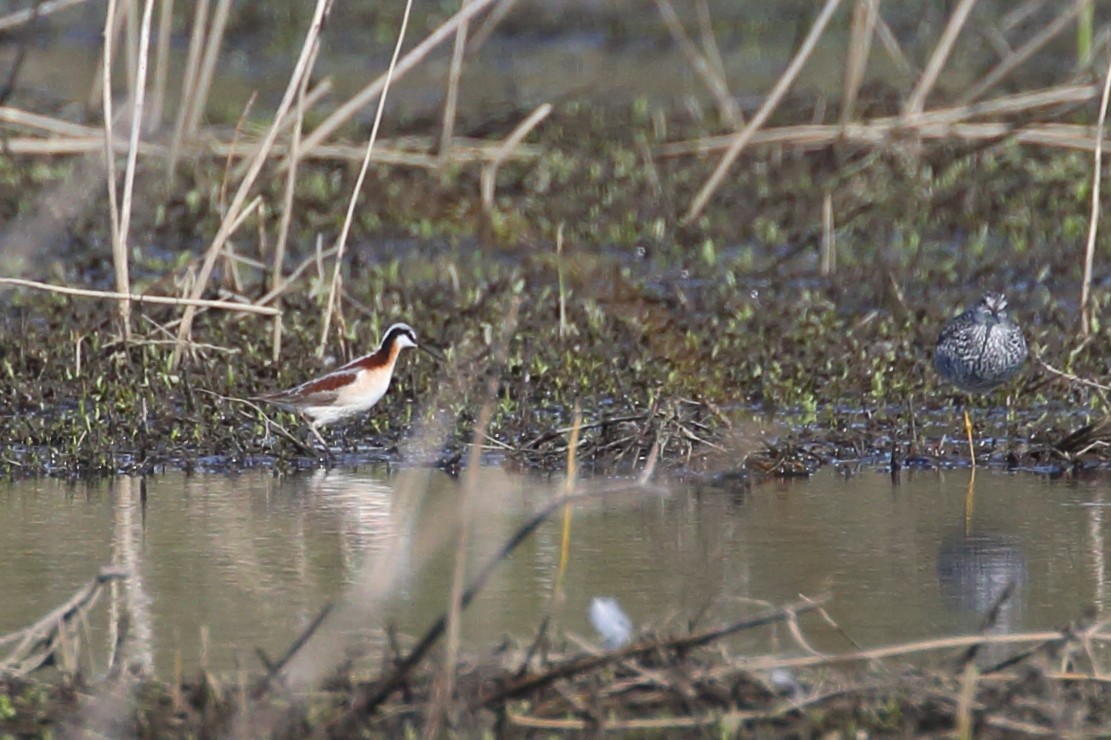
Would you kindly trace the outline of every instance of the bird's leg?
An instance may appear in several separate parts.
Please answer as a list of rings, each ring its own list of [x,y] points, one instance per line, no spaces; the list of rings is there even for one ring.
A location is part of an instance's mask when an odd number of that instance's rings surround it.
[[[309,428],[310,430],[321,444],[326,454],[330,452],[328,445],[318,430],[316,423],[310,423]]]
[[[964,411],[964,422],[969,448],[971,465],[974,470],[976,466],[976,460],[973,437],[973,427],[968,409],[965,406]]]

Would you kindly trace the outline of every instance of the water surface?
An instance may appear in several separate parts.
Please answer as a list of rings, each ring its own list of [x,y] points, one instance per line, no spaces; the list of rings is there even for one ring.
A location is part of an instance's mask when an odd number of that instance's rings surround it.
[[[632,492],[576,505],[564,597],[552,606],[558,628],[594,639],[586,608],[596,594],[616,597],[638,627],[667,625],[674,630],[699,613],[703,624],[740,618],[766,602],[778,604],[829,593],[829,613],[852,639],[865,646],[972,631],[1006,583],[1015,582],[1016,594],[1003,611],[997,630],[1030,630],[1056,627],[1092,607],[1104,611],[1107,596],[1105,504],[1111,497],[1108,481],[1054,481],[1033,475],[978,471],[970,515],[967,497],[970,471],[911,471],[896,482],[876,469],[846,474],[828,467],[809,479],[769,481],[750,488]],[[278,478],[266,473],[236,476],[166,474],[160,477],[75,485],[49,480],[9,483],[0,492],[0,633],[19,628],[65,600],[103,564],[123,564],[136,575],[98,605],[92,640],[103,657],[109,644],[108,615],[127,612],[146,660],[165,676],[178,653],[187,671],[203,663],[218,671],[257,665],[256,647],[277,656],[329,599],[348,605],[370,577],[366,568],[388,553],[389,588],[370,603],[361,603],[347,627],[376,642],[387,619],[404,635],[419,635],[445,606],[455,559],[454,512],[462,494],[460,483],[436,471],[370,469]],[[485,648],[506,636],[528,640],[549,606],[560,555],[560,520],[557,515],[503,563],[466,615],[462,637],[472,647]],[[484,562],[531,513],[561,491],[562,482],[515,476],[493,466],[481,471],[468,562]],[[847,650],[845,639],[814,619],[804,625],[818,650]],[[761,634],[740,648],[753,651],[792,649]]]

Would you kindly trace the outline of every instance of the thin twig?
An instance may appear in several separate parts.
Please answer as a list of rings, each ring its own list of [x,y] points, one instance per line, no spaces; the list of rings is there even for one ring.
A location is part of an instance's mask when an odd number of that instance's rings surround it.
[[[850,41],[846,60],[840,118],[840,123],[844,125],[852,119],[856,102],[864,77],[868,62],[878,14],[878,0],[857,0],[853,10]]]

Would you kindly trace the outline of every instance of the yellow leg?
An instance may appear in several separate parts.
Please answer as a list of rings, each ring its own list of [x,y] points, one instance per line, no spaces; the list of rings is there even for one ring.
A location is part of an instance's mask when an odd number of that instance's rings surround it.
[[[968,410],[965,407],[964,412],[964,419],[965,429],[968,441],[971,464],[974,469],[976,466],[976,460],[973,437],[973,428]]]

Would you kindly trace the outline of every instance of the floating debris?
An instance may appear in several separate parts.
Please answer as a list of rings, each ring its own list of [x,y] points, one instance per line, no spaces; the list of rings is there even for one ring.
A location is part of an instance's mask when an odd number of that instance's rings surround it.
[[[603,644],[609,649],[616,649],[622,647],[630,642],[632,634],[632,623],[629,617],[623,612],[615,597],[594,597],[591,602],[589,611],[591,622],[603,639]]]

